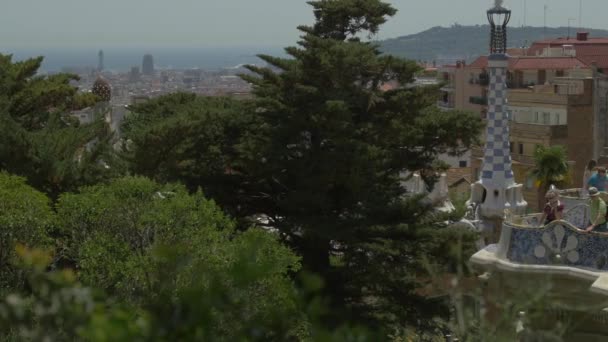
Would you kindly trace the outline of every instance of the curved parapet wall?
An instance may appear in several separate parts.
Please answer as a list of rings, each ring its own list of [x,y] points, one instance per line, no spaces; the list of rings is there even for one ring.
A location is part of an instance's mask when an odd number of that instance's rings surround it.
[[[575,188],[573,189],[569,189],[559,190],[560,197],[560,201],[563,203],[566,208],[572,208],[582,204],[586,204],[589,199],[587,194],[580,188]]]
[[[591,232],[584,232],[566,221],[555,221],[542,228],[527,228],[519,226],[510,226],[506,223],[504,228],[511,230],[506,259],[512,262],[530,265],[546,265],[565,266],[604,271],[608,271],[608,234]]]
[[[584,189],[580,188],[576,188],[570,189],[559,190],[560,197],[560,201],[564,204],[566,208],[572,208],[582,204],[588,204],[589,198],[588,193]],[[603,200],[608,203],[608,192],[600,192],[600,195]]]
[[[471,260],[485,265],[491,259],[524,266],[541,266],[574,267],[591,271],[608,271],[608,233],[586,232],[582,230],[589,225],[589,207],[585,205],[579,205],[565,212],[563,220],[555,221],[541,227],[537,223],[541,214],[512,217],[503,222],[502,231],[499,243],[479,252]]]
[[[589,226],[590,218],[590,207],[586,204],[581,204],[572,207],[572,209],[567,210],[564,214],[563,220],[571,224],[577,228],[584,229]]]
[[[589,222],[589,206],[586,204],[578,204],[565,211],[563,220],[578,228],[583,229],[587,227]],[[541,226],[540,220],[542,217],[542,213],[534,213],[536,214],[523,215],[519,216],[517,215],[507,216],[506,224],[528,228],[537,227]]]

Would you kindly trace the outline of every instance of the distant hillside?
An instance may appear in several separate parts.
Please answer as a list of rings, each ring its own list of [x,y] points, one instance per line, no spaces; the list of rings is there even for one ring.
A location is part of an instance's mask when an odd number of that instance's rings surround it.
[[[471,60],[482,54],[487,54],[489,42],[489,25],[464,26],[456,25],[448,28],[444,27],[434,27],[430,29],[416,34],[380,41],[382,52],[417,60],[431,61],[435,60],[439,63],[459,59]],[[546,29],[546,38],[566,37],[568,33],[568,27],[549,28],[537,27],[514,28],[510,27],[508,33],[508,47],[516,47],[529,46],[532,42],[543,39]],[[608,30],[584,29],[590,33],[589,37],[608,37]],[[571,27],[569,35],[576,36],[576,29]]]

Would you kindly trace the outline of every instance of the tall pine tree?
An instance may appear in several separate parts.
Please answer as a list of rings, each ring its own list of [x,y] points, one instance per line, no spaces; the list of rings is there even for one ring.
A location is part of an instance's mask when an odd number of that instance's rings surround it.
[[[419,68],[415,62],[381,54],[376,45],[364,39],[377,33],[381,24],[397,12],[392,6],[379,0],[310,0],[316,20],[313,26],[300,26],[302,35],[297,47],[285,48],[291,58],[281,58],[265,55],[259,56],[271,67],[247,67],[255,74],[241,76],[253,85],[256,98],[254,109],[259,124],[240,143],[241,158],[234,168],[248,180],[236,194],[245,212],[255,216],[267,218],[267,224],[279,230],[285,241],[302,255],[305,269],[322,275],[334,309],[342,315],[348,312],[361,319],[375,318],[390,326],[408,322],[419,326],[425,314],[431,317],[435,314],[417,294],[415,279],[426,257],[432,263],[445,264],[448,258],[443,241],[454,233],[442,229],[427,207],[406,196],[401,183],[408,171],[422,170],[432,175],[437,155],[445,152],[460,153],[476,142],[481,126],[480,119],[468,113],[439,111],[435,106],[438,87],[412,87]],[[401,86],[384,92],[382,85],[396,80]]]

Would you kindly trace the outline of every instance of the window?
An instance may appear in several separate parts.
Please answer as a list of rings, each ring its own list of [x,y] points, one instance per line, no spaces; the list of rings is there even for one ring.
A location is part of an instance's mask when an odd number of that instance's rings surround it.
[[[543,124],[548,125],[550,124],[550,113],[548,112],[543,112]]]
[[[459,161],[459,167],[462,168],[466,168],[467,166],[467,162],[466,160],[463,160]]]
[[[512,142],[511,141],[509,146],[510,148],[510,153],[513,153],[514,149],[514,143]]]
[[[564,77],[564,70],[557,70],[556,73],[556,77]]]
[[[522,154],[523,156],[524,150],[524,145],[523,143],[519,143],[519,154]]]

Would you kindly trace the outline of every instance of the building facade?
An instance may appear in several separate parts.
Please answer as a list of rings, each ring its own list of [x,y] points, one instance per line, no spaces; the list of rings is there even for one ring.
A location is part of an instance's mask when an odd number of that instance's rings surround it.
[[[143,56],[142,65],[142,74],[149,76],[155,75],[154,74],[154,60],[152,55],[151,54],[147,54]]]
[[[511,134],[510,148],[516,182],[524,184],[524,196],[532,210],[538,210],[538,190],[530,176],[530,172],[534,165],[534,152],[538,146],[562,145],[566,147],[571,168],[572,186],[582,187],[584,167],[591,158],[606,163],[608,123],[608,80],[596,65],[589,65],[576,56],[576,51],[571,49],[551,50],[546,47],[544,55],[534,56],[515,56],[509,58],[507,77],[507,92]],[[482,119],[487,119],[488,85],[488,57],[482,56],[469,65],[458,65],[441,69],[449,75],[452,85],[449,89],[453,100],[451,108],[469,110],[479,114]],[[479,147],[473,149],[471,161],[472,179],[479,179],[484,151]],[[481,139],[486,142],[485,132]]]

